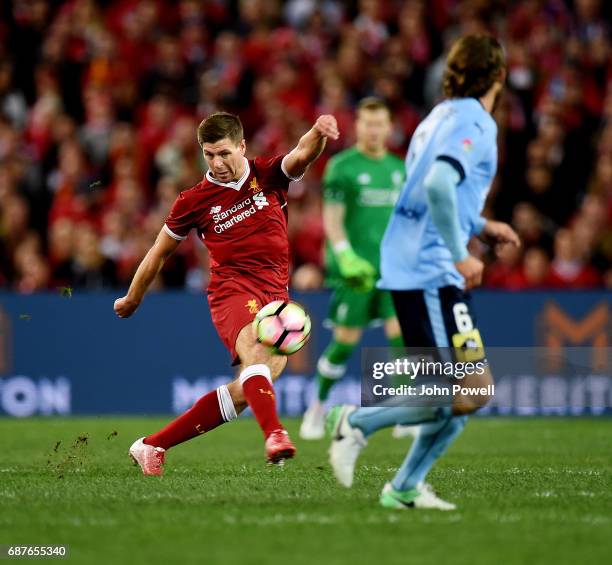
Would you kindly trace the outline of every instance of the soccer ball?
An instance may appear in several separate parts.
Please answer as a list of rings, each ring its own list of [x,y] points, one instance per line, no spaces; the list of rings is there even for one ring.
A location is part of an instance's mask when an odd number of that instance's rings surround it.
[[[311,322],[310,318],[301,306],[293,302],[273,301],[262,308],[257,314],[253,322],[253,327],[259,342],[273,349],[276,354],[290,355],[296,352],[304,346],[309,337],[311,329]]]

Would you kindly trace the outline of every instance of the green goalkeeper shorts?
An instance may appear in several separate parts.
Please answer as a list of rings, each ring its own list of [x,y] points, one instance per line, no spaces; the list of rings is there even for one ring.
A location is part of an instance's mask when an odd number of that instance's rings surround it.
[[[394,307],[390,292],[374,289],[368,292],[358,292],[345,285],[336,287],[332,295],[328,318],[335,326],[356,327],[365,327],[381,320],[383,321],[396,316]]]

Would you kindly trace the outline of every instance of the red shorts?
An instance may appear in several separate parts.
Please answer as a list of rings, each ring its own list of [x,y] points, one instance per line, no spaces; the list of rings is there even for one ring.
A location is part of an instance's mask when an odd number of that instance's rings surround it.
[[[233,361],[232,365],[239,365],[240,361],[235,348],[237,337],[242,329],[253,321],[257,312],[265,305],[276,300],[289,301],[288,291],[268,290],[257,287],[253,280],[242,278],[234,278],[224,282],[220,285],[215,285],[214,290],[209,287],[208,299],[212,320],[221,339],[231,355]]]

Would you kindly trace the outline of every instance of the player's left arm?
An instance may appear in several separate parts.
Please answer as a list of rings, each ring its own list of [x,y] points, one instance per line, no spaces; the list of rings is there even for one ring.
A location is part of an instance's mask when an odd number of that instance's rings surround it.
[[[310,130],[303,135],[294,149],[285,156],[282,163],[284,171],[290,178],[300,178],[306,171],[310,164],[314,162],[321,154],[328,138],[335,140],[339,138],[339,131],[335,117],[331,115],[321,115],[316,121]]]
[[[518,235],[509,224],[503,222],[485,219],[481,217],[477,226],[477,236],[486,243],[493,245],[495,252],[498,256],[506,245],[520,247],[521,243]]]

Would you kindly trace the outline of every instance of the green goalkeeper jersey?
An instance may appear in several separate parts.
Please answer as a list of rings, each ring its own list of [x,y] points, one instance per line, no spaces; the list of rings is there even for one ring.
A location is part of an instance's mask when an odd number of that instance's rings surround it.
[[[403,184],[405,176],[404,161],[390,153],[379,159],[369,157],[353,147],[341,152],[331,158],[326,167],[323,180],[324,199],[326,203],[337,202],[345,205],[344,228],[351,246],[358,255],[367,260],[379,271],[380,246],[386,227]],[[329,242],[326,242],[326,262],[328,283],[334,285],[342,283],[335,257]]]

